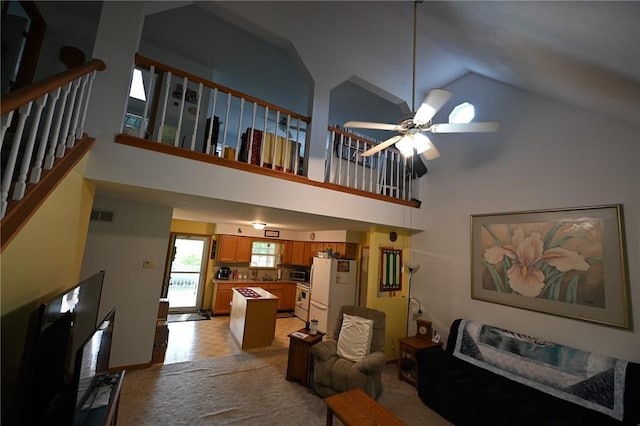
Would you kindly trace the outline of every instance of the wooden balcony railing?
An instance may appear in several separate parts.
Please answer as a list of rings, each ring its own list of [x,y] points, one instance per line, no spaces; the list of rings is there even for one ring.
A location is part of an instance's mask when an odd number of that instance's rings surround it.
[[[146,94],[144,101],[130,95],[121,133],[166,145],[264,167],[296,175],[302,175],[307,128],[310,118],[151,59],[136,54],[135,69],[140,71]]]
[[[24,199],[29,190],[41,182],[47,172],[53,172],[58,163],[78,162],[78,150],[74,149],[79,141],[89,140],[84,130],[87,109],[90,99],[92,84],[97,71],[106,69],[104,62],[95,58],[94,60],[31,85],[18,89],[2,98],[1,107],[1,125],[0,144],[2,155],[2,170],[0,216],[2,220],[2,246],[10,239],[6,217],[9,205]],[[20,215],[24,223],[24,216],[32,214],[23,211]],[[30,204],[39,204],[43,199],[30,201]],[[66,174],[57,170],[56,174]],[[68,155],[74,160],[65,159]]]
[[[148,147],[150,145],[134,141],[132,137],[159,144],[155,149],[172,153],[165,146],[187,150],[184,155],[209,162],[236,167],[226,162],[206,158],[213,157],[266,168],[291,175],[306,176],[304,165],[307,132],[310,118],[143,56],[135,55],[134,77],[144,82],[145,99],[137,99],[131,92],[120,135],[116,137],[117,141],[140,147]],[[410,179],[405,158],[393,147],[368,158],[357,155],[379,141],[329,126],[327,137],[324,182],[400,200],[411,200]],[[141,73],[135,77],[136,69]]]
[[[398,199],[411,200],[411,175],[407,160],[396,148],[388,148],[368,157],[362,157],[361,154],[379,142],[363,135],[357,135],[332,126],[328,127],[327,152],[325,163],[325,181],[363,191],[384,195]]]

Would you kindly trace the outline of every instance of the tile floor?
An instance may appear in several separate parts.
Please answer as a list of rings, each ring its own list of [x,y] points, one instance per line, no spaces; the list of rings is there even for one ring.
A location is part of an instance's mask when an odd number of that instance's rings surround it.
[[[164,363],[169,364],[207,358],[219,357],[243,353],[241,347],[229,333],[229,316],[214,316],[210,320],[175,322],[169,323],[169,339]],[[296,317],[278,318],[276,322],[276,334],[271,346],[246,350],[246,352],[260,351],[265,349],[284,348],[289,346],[288,334],[304,327],[304,321]]]

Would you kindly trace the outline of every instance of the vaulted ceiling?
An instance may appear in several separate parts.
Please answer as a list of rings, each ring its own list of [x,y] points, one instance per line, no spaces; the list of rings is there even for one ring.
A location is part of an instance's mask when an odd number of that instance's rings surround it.
[[[471,72],[634,126],[640,124],[640,1],[427,1],[418,4],[418,26],[416,92],[418,96],[435,87],[442,87]],[[193,61],[219,69],[224,69],[220,59],[231,55],[240,40],[222,32],[235,27],[295,56],[298,51],[309,51],[308,46],[329,50],[338,43],[351,55],[340,58],[353,67],[353,83],[406,109],[411,104],[411,42],[413,19],[413,2],[409,1],[291,1],[273,2],[269,1],[201,2],[177,1],[173,2],[149,2],[144,37],[146,41],[164,44],[167,35],[180,42],[180,54]],[[97,22],[101,2],[55,2],[59,6]],[[340,99],[357,107],[358,90],[344,90]],[[359,70],[373,70],[377,81],[359,80]],[[190,22],[201,22],[208,16],[217,23],[188,28]],[[194,31],[198,34],[186,42],[175,35]],[[315,57],[296,58],[312,68]],[[354,117],[350,119],[380,121],[380,117]],[[298,228],[303,228],[307,218],[295,218]],[[370,105],[371,99],[367,95],[361,103]],[[293,34],[304,36],[294,40]]]

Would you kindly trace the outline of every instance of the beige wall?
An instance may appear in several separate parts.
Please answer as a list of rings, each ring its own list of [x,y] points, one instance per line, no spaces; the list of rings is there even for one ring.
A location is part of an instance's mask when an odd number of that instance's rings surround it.
[[[4,388],[11,385],[15,379],[24,341],[29,312],[39,303],[49,297],[75,285],[79,280],[79,275],[94,194],[94,186],[82,178],[86,160],[86,156],[61,182],[13,240],[0,255],[1,269],[0,279],[2,324],[2,386],[3,404],[7,395],[12,394]]]

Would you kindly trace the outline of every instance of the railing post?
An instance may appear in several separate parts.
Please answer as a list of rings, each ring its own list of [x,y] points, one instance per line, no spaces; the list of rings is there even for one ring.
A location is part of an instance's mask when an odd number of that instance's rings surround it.
[[[31,101],[19,108],[19,117],[15,135],[11,147],[6,167],[3,173],[2,180],[2,184],[0,188],[0,216],[4,217],[8,203],[8,196],[14,172],[20,145],[25,124],[27,118],[30,113],[33,101]]]
[[[36,137],[42,111],[48,99],[48,94],[45,94],[36,100],[36,106],[33,118],[31,124],[31,130],[26,144],[23,158],[18,177],[15,184],[12,199],[15,200],[21,200],[24,196],[26,188],[26,182]]]
[[[50,95],[48,112],[43,129],[40,140],[39,148],[37,152],[33,167],[32,168],[29,183],[39,183],[42,172],[43,160],[49,144],[49,139],[52,121],[60,94],[61,88],[59,87],[51,92],[51,97]],[[53,152],[55,148],[55,144],[51,144],[50,155],[51,166],[53,163]]]

